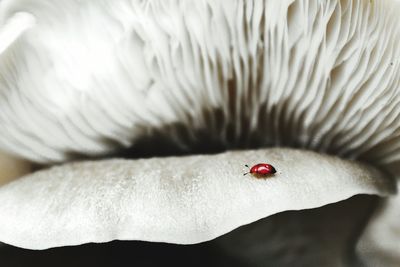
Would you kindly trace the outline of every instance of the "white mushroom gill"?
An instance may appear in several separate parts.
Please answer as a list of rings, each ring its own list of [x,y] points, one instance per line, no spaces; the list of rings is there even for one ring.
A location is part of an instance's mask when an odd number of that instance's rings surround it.
[[[377,165],[393,166],[399,161],[399,65],[397,2],[387,1],[220,1],[119,1],[111,3],[107,1],[25,1],[4,1],[2,21],[21,11],[32,14],[36,19],[36,25],[24,33],[1,57],[1,117],[2,147],[34,161],[62,161],[75,154],[104,154],[117,145],[130,146],[138,139],[152,130],[163,129],[178,146],[188,149],[198,142],[204,132],[213,140],[227,148],[253,146],[293,146],[336,154],[345,157],[367,160]]]
[[[8,39],[0,56],[0,147],[16,155],[41,163],[57,163],[73,159],[76,155],[101,156],[135,145],[143,138],[159,132],[171,144],[184,151],[193,152],[208,142],[225,149],[279,146],[300,148],[305,151],[282,149],[239,152],[208,156],[192,165],[194,157],[151,159],[144,161],[110,161],[71,164],[37,173],[0,188],[0,240],[27,248],[38,248],[116,239],[140,239],[184,243],[199,242],[213,238],[237,227],[280,211],[316,207],[363,193],[384,195],[394,191],[394,185],[387,176],[400,177],[400,97],[399,26],[397,15],[400,10],[399,2],[391,0],[307,1],[250,0],[246,1],[149,1],[106,1],[2,0],[0,4],[0,35]],[[242,164],[273,159],[281,171],[276,180],[261,181],[242,178]],[[335,158],[312,153],[305,150],[331,154],[347,159],[368,162],[388,175],[352,162],[339,161]],[[238,193],[241,197],[235,210],[220,191],[225,190],[232,196]],[[150,175],[140,170],[139,164],[155,166]],[[171,223],[159,225],[163,218]],[[57,219],[68,223],[56,225]],[[205,216],[215,209],[215,215]],[[228,204],[214,209],[222,202]],[[32,217],[32,208],[38,213]],[[10,31],[11,26],[19,29]]]

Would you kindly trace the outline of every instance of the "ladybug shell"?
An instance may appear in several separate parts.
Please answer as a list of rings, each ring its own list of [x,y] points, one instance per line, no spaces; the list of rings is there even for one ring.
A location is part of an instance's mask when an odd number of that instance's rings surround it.
[[[261,163],[257,164],[252,167],[251,166],[250,173],[252,174],[265,175],[272,174],[276,173],[276,170],[272,165],[264,163]]]

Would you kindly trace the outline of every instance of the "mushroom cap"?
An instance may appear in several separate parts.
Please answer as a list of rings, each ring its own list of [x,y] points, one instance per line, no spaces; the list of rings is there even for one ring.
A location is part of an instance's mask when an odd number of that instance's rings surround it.
[[[37,249],[88,242],[102,242],[114,239],[138,239],[188,244],[209,240],[242,225],[284,210],[311,208],[342,200],[357,194],[377,194],[383,196],[393,193],[395,187],[388,175],[400,177],[400,117],[399,70],[399,1],[314,1],[234,0],[230,1],[196,0],[115,1],[99,0],[67,1],[2,0],[0,7],[0,147],[18,156],[41,163],[58,163],[81,156],[104,156],[124,148],[134,149],[149,137],[149,149],[159,137],[182,151],[195,151],[207,142],[225,149],[276,146],[296,147],[303,150],[285,149],[231,152],[214,155],[132,161],[114,160],[72,163],[34,173],[0,188],[0,240],[23,247]],[[278,180],[245,180],[237,167],[249,159],[255,161],[261,158],[277,161]],[[368,162],[381,170],[352,161],[344,161],[322,153]]]
[[[346,199],[356,194],[370,194],[386,196],[394,193],[393,180],[375,168],[355,162],[347,161],[331,156],[299,150],[277,148],[228,152],[210,156],[206,155],[129,160],[117,159],[72,163],[37,172],[15,181],[0,188],[0,240],[15,246],[32,249],[40,249],[93,242],[107,242],[115,239],[122,240],[139,240],[185,244],[199,243],[213,239],[241,226],[282,211],[310,209]],[[279,171],[274,176],[266,179],[259,179],[249,176],[243,176],[243,161],[254,162],[261,158],[273,163]]]

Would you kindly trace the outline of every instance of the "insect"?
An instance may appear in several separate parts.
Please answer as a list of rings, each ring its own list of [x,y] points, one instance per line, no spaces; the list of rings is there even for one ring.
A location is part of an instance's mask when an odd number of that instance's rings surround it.
[[[247,164],[245,165],[248,169],[249,167],[249,172],[244,173],[243,175],[252,174],[252,175],[260,178],[263,177],[276,173],[276,169],[270,164],[264,163],[258,163],[250,168]]]

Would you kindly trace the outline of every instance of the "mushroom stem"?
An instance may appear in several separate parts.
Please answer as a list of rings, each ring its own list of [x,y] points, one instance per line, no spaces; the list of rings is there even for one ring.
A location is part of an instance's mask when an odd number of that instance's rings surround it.
[[[18,159],[7,154],[0,152],[0,187],[5,184],[21,176],[30,172],[31,170],[31,165],[28,161],[24,160]]]

